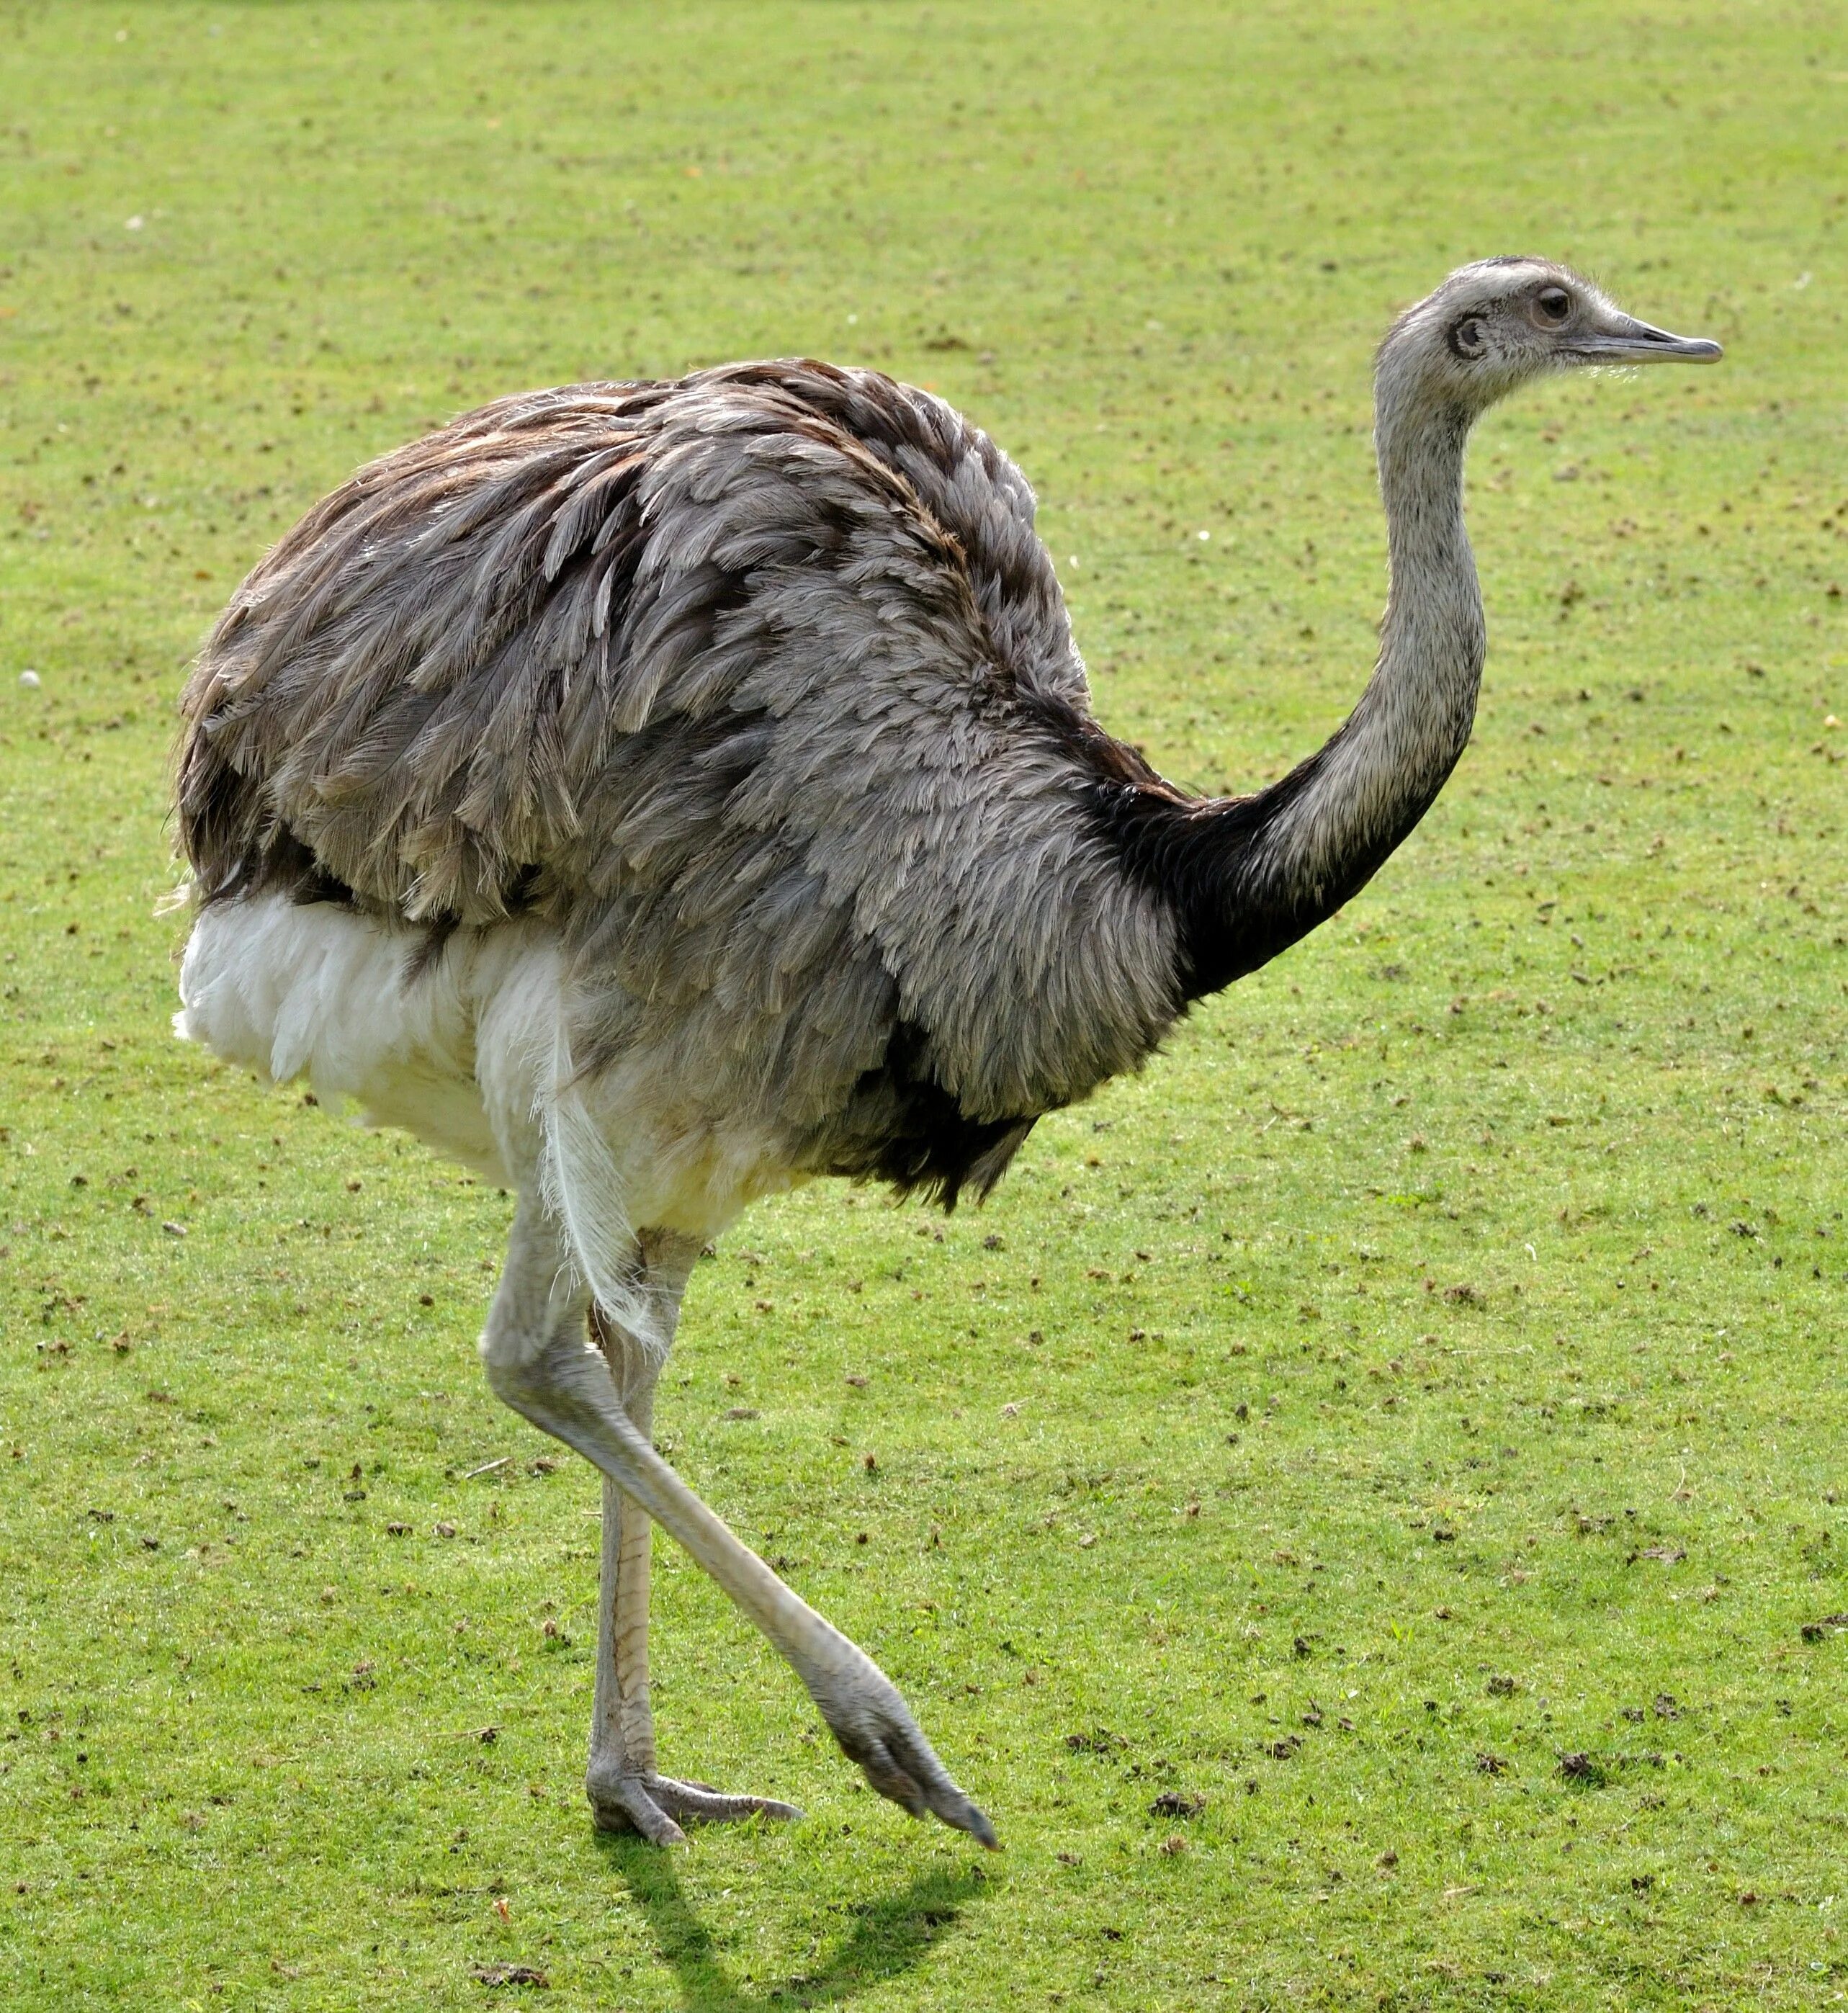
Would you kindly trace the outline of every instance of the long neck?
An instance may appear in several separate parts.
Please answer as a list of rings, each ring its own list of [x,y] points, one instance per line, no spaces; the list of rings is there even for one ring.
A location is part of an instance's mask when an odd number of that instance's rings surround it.
[[[1461,477],[1470,417],[1452,406],[1431,406],[1399,392],[1382,374],[1375,414],[1379,474],[1389,529],[1390,592],[1376,669],[1351,715],[1325,745],[1280,781],[1251,798],[1178,808],[1150,863],[1179,913],[1194,996],[1215,989],[1273,957],[1337,910],[1363,887],[1417,823],[1449,776],[1470,738],[1486,645],[1480,594],[1463,518]]]

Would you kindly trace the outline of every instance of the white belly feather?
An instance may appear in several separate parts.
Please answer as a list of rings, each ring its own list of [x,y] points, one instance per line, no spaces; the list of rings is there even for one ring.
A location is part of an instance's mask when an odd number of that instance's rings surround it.
[[[558,1017],[560,958],[556,935],[539,924],[510,924],[490,931],[459,933],[429,969],[407,976],[423,934],[391,926],[330,903],[299,904],[273,894],[210,906],[198,916],[182,961],[176,1032],[277,1083],[305,1077],[325,1103],[357,1102],[369,1123],[396,1125],[509,1187],[527,1187],[538,1167],[542,1132],[534,1114],[549,1083]]]
[[[563,946],[549,925],[530,920],[456,932],[433,963],[410,976],[424,935],[329,903],[300,904],[276,893],[212,904],[198,914],[181,964],[176,1033],[277,1084],[305,1078],[325,1103],[356,1103],[369,1124],[397,1126],[512,1189],[541,1192],[565,1228],[581,1270],[602,1305],[619,1315],[638,1313],[627,1288],[635,1229],[642,1225],[715,1236],[749,1201],[796,1180],[776,1141],[754,1127],[694,1115],[699,1100],[681,1096],[656,1057],[631,1055],[584,1089],[574,1082],[566,1032]]]

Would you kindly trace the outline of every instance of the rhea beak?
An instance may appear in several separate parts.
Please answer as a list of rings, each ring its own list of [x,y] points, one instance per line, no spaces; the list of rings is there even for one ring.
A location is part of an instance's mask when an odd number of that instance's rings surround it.
[[[1678,336],[1625,316],[1616,315],[1603,327],[1589,330],[1570,339],[1563,347],[1575,358],[1589,363],[1628,364],[1658,361],[1714,363],[1723,356],[1722,346],[1712,340]]]

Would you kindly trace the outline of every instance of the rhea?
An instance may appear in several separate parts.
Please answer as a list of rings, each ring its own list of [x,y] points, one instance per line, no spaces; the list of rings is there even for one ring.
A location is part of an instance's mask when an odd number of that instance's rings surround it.
[[[1397,320],[1378,352],[1375,438],[1391,579],[1378,663],[1351,715],[1321,749],[1253,795],[1201,799],[1173,786],[1099,725],[1027,481],[986,435],[935,397],[874,373],[805,360],[735,364],[668,382],[586,384],[498,401],[366,467],[312,510],[248,575],[212,633],[185,691],[177,797],[195,914],[181,971],[180,1032],[277,1082],[301,1077],[504,1183],[519,1200],[481,1347],[494,1392],[599,1470],[604,1489],[600,1620],[587,1790],[597,1823],[672,1843],[692,1821],[795,1814],[790,1805],[662,1774],[650,1707],[647,1629],[651,1525],[681,1543],[793,1665],[842,1747],[883,1795],[994,1843],[991,1824],[947,1773],[892,1684],[691,1493],[651,1443],[654,1390],[695,1258],[754,1200],[820,1175],[881,1181],[943,1201],[992,1189],[1037,1121],[1144,1061],[1190,1004],[1265,964],[1352,899],[1414,828],[1469,740],[1485,654],[1485,620],[1462,510],[1465,445],[1475,419],[1522,383],[1572,367],[1718,358],[1719,347],[1638,323],[1570,270],[1524,256],[1467,265]]]

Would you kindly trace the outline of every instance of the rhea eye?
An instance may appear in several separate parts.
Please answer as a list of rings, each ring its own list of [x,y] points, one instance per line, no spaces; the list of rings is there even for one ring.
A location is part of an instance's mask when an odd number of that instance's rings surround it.
[[[1564,322],[1570,313],[1572,303],[1571,296],[1564,288],[1553,285],[1542,290],[1535,298],[1535,307],[1543,321],[1556,325]]]

